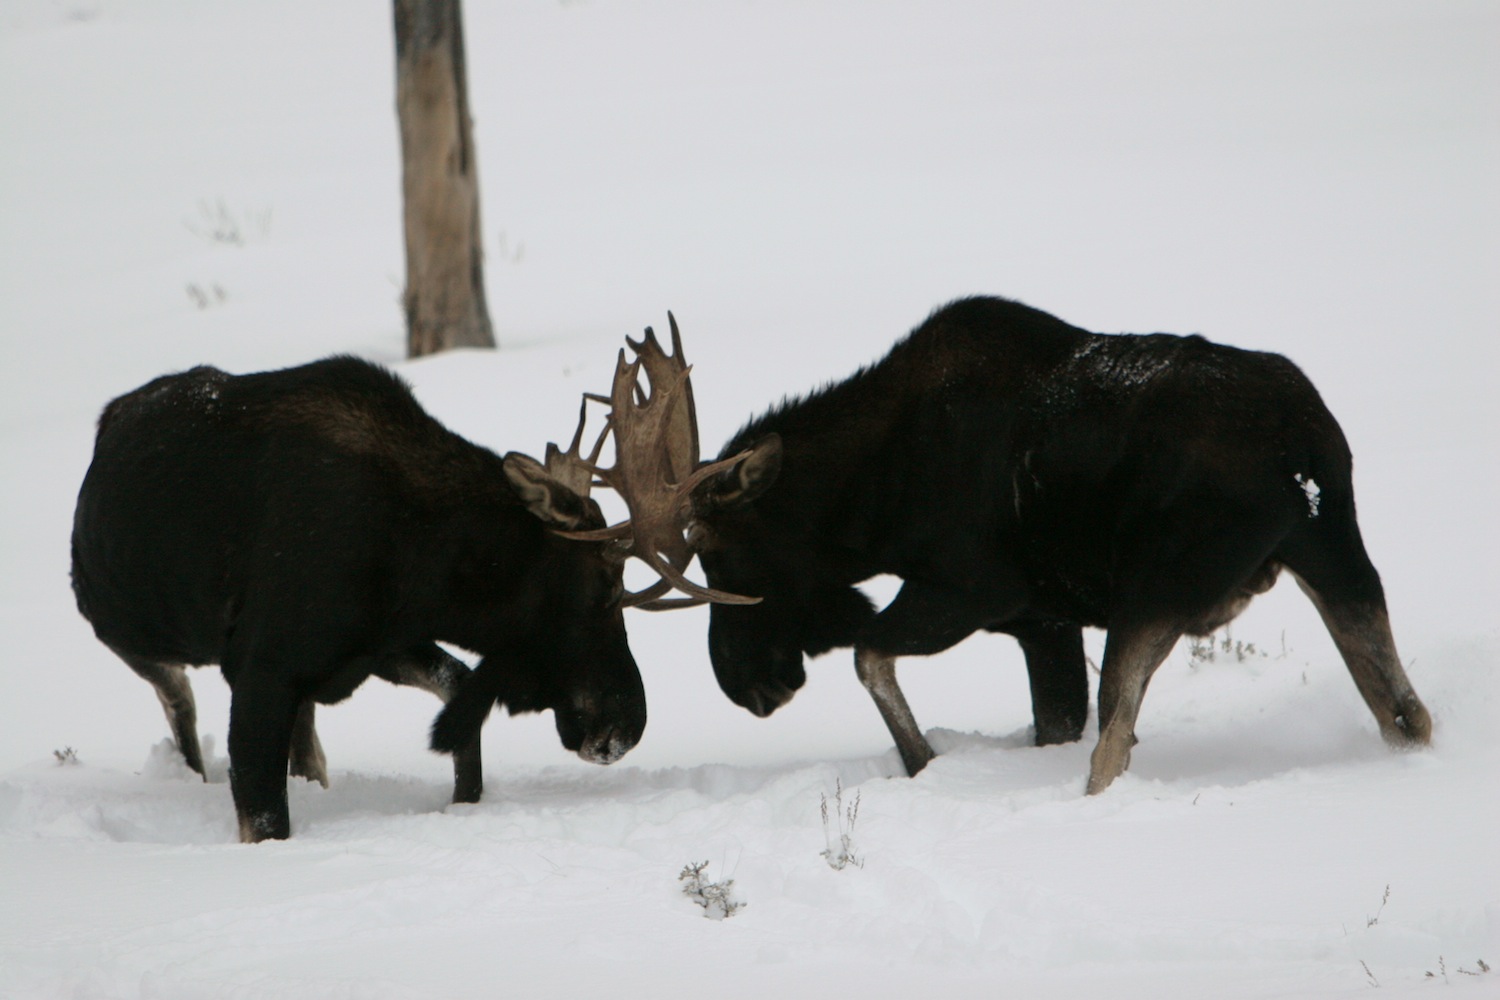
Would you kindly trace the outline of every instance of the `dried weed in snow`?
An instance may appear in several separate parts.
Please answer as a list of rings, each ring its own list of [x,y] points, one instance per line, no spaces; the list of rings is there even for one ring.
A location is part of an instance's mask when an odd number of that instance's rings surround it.
[[[747,904],[733,897],[734,880],[710,881],[705,874],[709,862],[705,862],[687,864],[679,875],[679,881],[683,883],[681,892],[704,909],[707,919],[722,920],[733,915]]]

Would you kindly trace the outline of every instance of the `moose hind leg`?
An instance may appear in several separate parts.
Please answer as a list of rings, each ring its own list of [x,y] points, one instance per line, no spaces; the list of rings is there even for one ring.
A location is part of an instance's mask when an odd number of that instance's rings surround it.
[[[160,663],[114,649],[117,655],[140,676],[152,685],[162,707],[174,740],[188,767],[207,780],[196,724],[196,709],[194,695],[184,666],[176,664]]]
[[[1082,736],[1088,713],[1089,687],[1081,628],[1070,624],[1043,622],[1005,624],[1000,630],[1018,639],[1025,656],[1032,702],[1036,746],[1043,746],[1077,741]]]
[[[1317,608],[1364,700],[1376,719],[1383,737],[1390,746],[1408,748],[1430,744],[1432,725],[1430,715],[1412,687],[1398,657],[1384,600],[1334,602],[1326,599],[1299,576],[1297,580]]]
[[[1144,693],[1151,677],[1170,652],[1181,635],[1180,630],[1161,624],[1112,624],[1107,638],[1099,690],[1099,740],[1091,757],[1087,794],[1099,794],[1128,768],[1132,749],[1136,741],[1134,729]]]
[[[315,702],[308,698],[300,704],[293,726],[289,757],[289,775],[317,782],[325,789],[329,787],[326,758],[315,728]]]
[[[376,675],[393,684],[421,688],[439,697],[445,705],[452,701],[463,685],[472,675],[470,668],[435,644],[429,643],[404,653],[383,657],[375,670]],[[475,726],[472,737],[452,753],[454,769],[454,787],[453,802],[458,803],[474,803],[480,801],[483,788],[482,761],[479,726]],[[484,715],[488,715],[489,706],[493,701],[493,694],[487,696]]]
[[[1352,494],[1325,505],[1323,514],[1283,541],[1279,556],[1316,607],[1366,704],[1375,717],[1385,740],[1393,746],[1406,747],[1429,744],[1432,720],[1411,685],[1397,655],[1380,578],[1365,549],[1354,515]]]
[[[916,776],[936,755],[923,735],[897,682],[895,674],[895,657],[862,647],[855,652],[857,676],[871,695],[896,744],[908,776]]]
[[[237,812],[241,842],[251,843],[269,839],[286,839],[290,834],[286,784],[291,740],[302,701],[285,682],[268,671],[260,673],[248,669],[237,671],[232,690],[228,742],[231,788]]]

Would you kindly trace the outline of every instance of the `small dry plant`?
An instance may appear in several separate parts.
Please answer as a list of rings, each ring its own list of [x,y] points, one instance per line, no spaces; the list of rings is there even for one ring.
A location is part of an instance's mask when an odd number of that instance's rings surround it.
[[[184,225],[190,232],[209,243],[218,245],[242,247],[251,240],[265,237],[269,231],[271,219],[271,209],[244,210],[237,213],[230,210],[224,200],[220,198],[212,204],[206,200],[199,200],[197,219],[184,219]]]
[[[1459,974],[1474,977],[1485,975],[1491,971],[1491,967],[1482,959],[1476,959],[1476,969],[1469,969],[1461,966],[1456,970]],[[1439,972],[1436,974],[1431,971],[1425,972],[1425,978],[1434,980],[1440,977],[1445,984],[1449,982],[1444,956],[1440,955],[1438,963]]]
[[[1380,904],[1375,914],[1367,918],[1367,928],[1376,926],[1379,922],[1380,915],[1388,902],[1390,897],[1390,887],[1388,883],[1384,891]]]
[[[1375,913],[1366,918],[1366,926],[1367,930],[1378,925],[1382,913],[1391,896],[1390,884],[1387,884]],[[1373,988],[1379,988],[1381,984],[1369,966],[1364,960],[1360,959],[1360,964],[1364,971],[1369,985]],[[1347,927],[1344,931],[1347,935]]]
[[[1366,918],[1366,928],[1370,929],[1378,925],[1384,910],[1391,896],[1391,887],[1387,884],[1375,913]],[[1464,976],[1477,977],[1486,975],[1492,971],[1490,966],[1481,958],[1475,960],[1475,968],[1460,966],[1456,969],[1457,973]],[[1432,981],[1442,980],[1447,985],[1450,981],[1445,956],[1439,955],[1436,972],[1430,970],[1425,972],[1425,979]],[[1360,963],[1364,970],[1370,986],[1377,987],[1381,985],[1367,964],[1362,959]]]
[[[76,752],[73,747],[67,746],[60,750],[54,750],[53,754],[59,766],[77,766],[80,762]]]
[[[690,863],[683,868],[679,875],[683,894],[703,908],[708,919],[722,920],[732,916],[747,904],[733,897],[734,880],[711,881],[705,873],[709,863],[705,861],[700,863]]]
[[[1207,663],[1224,662],[1243,663],[1251,660],[1265,658],[1271,655],[1261,649],[1254,643],[1234,639],[1230,628],[1226,627],[1221,636],[1189,637],[1188,644],[1189,664],[1194,667]],[[1281,639],[1281,651],[1277,659],[1286,658],[1288,651],[1284,632]]]
[[[856,791],[852,801],[846,808],[843,802],[841,780],[836,779],[832,811],[826,793],[821,795],[821,815],[825,837],[825,848],[820,854],[834,870],[841,870],[850,865],[862,868],[864,861],[854,852],[852,839],[860,804],[860,792]],[[837,831],[837,843],[834,842],[834,829],[830,824],[830,811],[833,815]]]
[[[211,283],[205,286],[191,281],[186,287],[188,297],[195,307],[201,310],[226,303],[229,295],[222,286],[217,283]]]

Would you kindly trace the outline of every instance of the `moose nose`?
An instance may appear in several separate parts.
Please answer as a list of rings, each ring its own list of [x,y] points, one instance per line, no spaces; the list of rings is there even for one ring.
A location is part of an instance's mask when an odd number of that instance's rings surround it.
[[[619,759],[639,742],[645,727],[646,713],[643,695],[620,692],[613,692],[601,697],[581,696],[574,699],[571,712],[565,713],[575,721],[573,742],[565,741],[565,746],[575,751],[583,760],[606,765]]]
[[[638,742],[625,733],[618,727],[612,726],[603,732],[592,735],[585,740],[577,752],[580,758],[589,762],[608,766],[621,758]]]
[[[745,691],[741,699],[737,699],[741,705],[758,717],[764,718],[769,716],[777,709],[791,700],[795,692],[792,688],[774,679],[766,679]]]

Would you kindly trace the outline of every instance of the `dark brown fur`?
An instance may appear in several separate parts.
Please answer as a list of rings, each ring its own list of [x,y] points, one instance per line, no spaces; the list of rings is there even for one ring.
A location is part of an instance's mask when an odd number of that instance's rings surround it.
[[[738,469],[706,482],[694,495],[694,533],[711,587],[765,598],[758,606],[712,608],[709,649],[720,685],[734,701],[763,716],[788,700],[805,679],[803,656],[853,646],[865,681],[913,774],[931,755],[886,665],[900,655],[934,655],[979,629],[1013,634],[1026,652],[1039,744],[1080,738],[1086,717],[1088,689],[1080,626],[1109,629],[1099,695],[1100,738],[1088,789],[1098,792],[1125,769],[1146,682],[1181,634],[1206,634],[1232,618],[1285,567],[1295,572],[1316,602],[1387,739],[1399,745],[1427,743],[1431,723],[1394,653],[1379,576],[1366,555],[1356,523],[1350,454],[1342,432],[1307,378],[1286,358],[1213,344],[1200,337],[1096,335],[1018,303],[979,297],[944,306],[874,366],[751,421],[720,454],[752,453]],[[905,581],[895,600],[877,613],[854,585],[877,574],[893,574]]]
[[[371,675],[431,691],[450,704],[433,730],[433,746],[455,755],[455,801],[476,801],[481,792],[478,728],[497,701],[513,713],[553,709],[563,744],[591,760],[612,762],[637,742],[645,724],[644,694],[618,607],[622,563],[599,544],[565,540],[552,530],[602,527],[598,506],[544,476],[524,472],[525,456],[501,457],[452,433],[424,412],[405,385],[383,369],[352,358],[333,358],[297,368],[235,377],[207,367],[161,378],[110,403],[101,418],[93,461],[79,493],[72,542],[73,583],[79,606],[100,639],[155,687],[188,765],[204,773],[185,665],[219,664],[233,691],[228,743],[232,786],[244,840],[287,837],[286,773],[328,781],[313,721],[313,704],[339,702]],[[435,644],[447,641],[484,657],[474,673]]]

